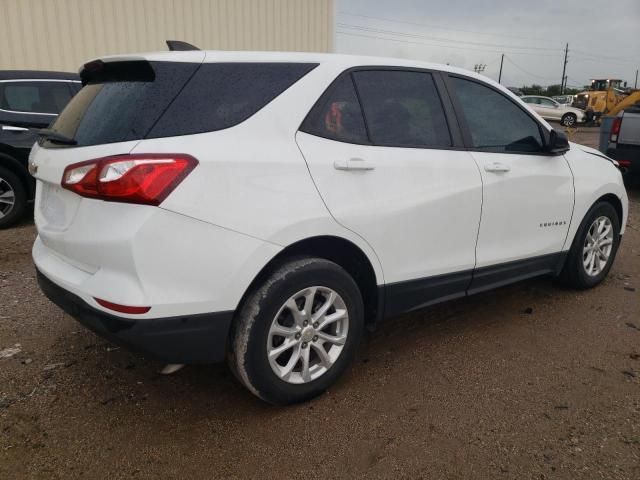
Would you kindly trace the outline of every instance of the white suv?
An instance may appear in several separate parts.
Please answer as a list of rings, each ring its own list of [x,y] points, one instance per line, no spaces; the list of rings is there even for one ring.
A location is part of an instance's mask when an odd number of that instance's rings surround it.
[[[569,143],[506,89],[485,78],[460,69],[403,60],[315,54],[192,51],[109,57],[86,64],[81,73],[84,86],[31,151],[31,169],[37,179],[36,220],[39,235],[32,250],[41,287],[50,299],[99,335],[172,364],[209,363],[228,359],[239,379],[256,395],[277,405],[314,397],[333,383],[348,366],[365,328],[385,318],[537,275],[558,275],[580,289],[601,283],[613,262],[627,218],[627,197],[615,162],[592,149]]]

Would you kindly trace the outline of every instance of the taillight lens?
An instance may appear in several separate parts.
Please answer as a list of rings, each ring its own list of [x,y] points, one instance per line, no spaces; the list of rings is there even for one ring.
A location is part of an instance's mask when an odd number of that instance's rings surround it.
[[[131,154],[106,157],[70,165],[65,169],[61,183],[62,187],[85,197],[111,201],[152,205],[159,205],[196,166],[198,162],[194,157],[184,154]]]
[[[618,117],[614,118],[610,133],[610,141],[613,142],[617,142],[619,133],[620,131],[622,119],[621,117]]]

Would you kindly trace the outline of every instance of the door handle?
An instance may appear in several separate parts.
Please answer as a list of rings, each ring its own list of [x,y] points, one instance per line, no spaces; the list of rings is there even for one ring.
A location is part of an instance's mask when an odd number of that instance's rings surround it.
[[[509,172],[511,168],[507,165],[499,162],[492,162],[494,163],[486,164],[484,167],[485,171],[489,172],[500,173]]]
[[[7,125],[2,125],[2,127],[1,127],[3,131],[8,131],[19,132],[28,131],[29,129],[27,128],[15,126]]]
[[[365,160],[361,158],[352,158],[344,160],[338,160],[334,161],[334,168],[338,170],[354,171],[359,170],[366,171],[375,169],[375,166]]]

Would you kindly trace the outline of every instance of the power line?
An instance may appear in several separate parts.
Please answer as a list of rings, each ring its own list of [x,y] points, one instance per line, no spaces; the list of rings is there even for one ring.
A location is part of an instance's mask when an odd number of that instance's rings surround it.
[[[590,52],[588,51],[576,50],[574,49],[573,51],[582,55],[599,58],[618,60],[620,60],[624,61],[628,59],[628,57],[619,57],[608,54]]]
[[[439,44],[393,38],[384,37],[377,35],[371,35],[340,31],[336,31],[337,34],[358,37],[376,39],[410,44],[431,46],[448,49],[452,49],[477,51],[497,53],[501,53],[502,50],[487,49],[458,46],[450,46]],[[526,55],[544,57],[552,57],[557,58],[561,55],[537,54],[539,53],[512,51],[514,52],[508,52],[512,55]]]
[[[469,30],[459,29],[447,27],[443,27],[435,24],[398,20],[384,17],[344,12],[338,12],[339,15],[344,15],[379,20],[396,23],[411,25],[420,26],[445,30],[476,34],[490,36],[499,36],[507,38],[516,38],[529,40],[533,40],[537,42],[553,42],[549,40],[532,37],[520,36],[516,35],[491,33]]]
[[[578,54],[573,57],[582,61],[603,63],[606,64],[624,66],[634,66],[637,64],[633,62],[624,62],[612,61],[605,59],[594,57],[589,57]]]
[[[479,46],[485,46],[503,48],[542,51],[558,51],[558,48],[536,47],[529,47],[517,45],[512,45],[478,42],[470,41],[439,37],[435,37],[419,34],[396,31],[358,25],[339,23],[336,25],[340,28],[347,28],[355,30],[376,33],[414,38],[418,38],[441,42],[467,44]]]
[[[530,76],[549,81],[552,80],[551,77],[545,77],[529,72],[518,65],[514,62],[509,57],[505,55],[505,59],[515,67],[523,73],[524,73]]]

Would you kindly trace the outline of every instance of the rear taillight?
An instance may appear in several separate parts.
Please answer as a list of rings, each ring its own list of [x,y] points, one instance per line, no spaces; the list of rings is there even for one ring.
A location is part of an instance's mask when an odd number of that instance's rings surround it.
[[[613,121],[610,133],[610,142],[617,142],[619,133],[620,131],[622,119],[621,117],[616,117]]]
[[[86,197],[110,201],[154,205],[159,205],[196,166],[198,162],[194,157],[184,154],[132,154],[106,157],[70,165],[65,169],[61,183],[62,187],[80,195]]]

